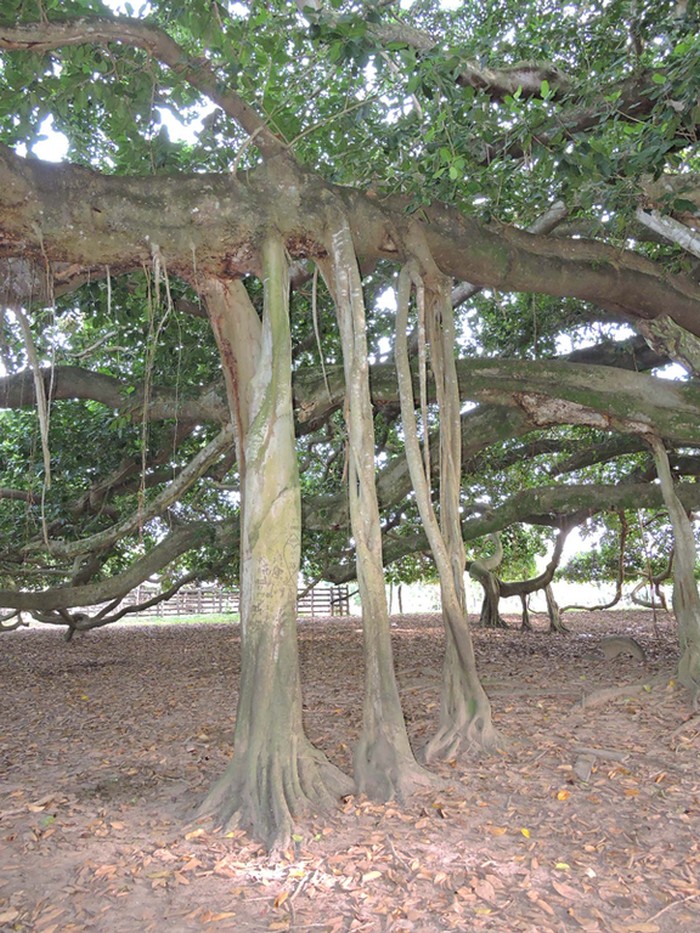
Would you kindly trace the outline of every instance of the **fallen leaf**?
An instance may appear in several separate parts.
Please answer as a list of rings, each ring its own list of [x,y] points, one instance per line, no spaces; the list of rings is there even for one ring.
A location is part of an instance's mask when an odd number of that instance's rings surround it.
[[[551,884],[555,891],[563,897],[570,900],[579,900],[582,896],[580,892],[568,884],[552,879]]]
[[[496,893],[492,884],[485,879],[474,879],[471,883],[474,891],[479,898],[494,903],[496,900]]]
[[[237,912],[229,911],[214,913],[207,911],[202,917],[202,922],[207,923],[218,922],[224,920],[234,918]]]
[[[274,900],[273,905],[275,908],[279,908],[286,901],[289,896],[289,891],[282,891],[278,893]]]

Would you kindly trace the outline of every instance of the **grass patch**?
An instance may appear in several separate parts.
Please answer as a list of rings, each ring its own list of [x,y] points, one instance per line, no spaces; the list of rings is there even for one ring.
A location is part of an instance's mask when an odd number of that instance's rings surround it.
[[[143,616],[133,616],[126,620],[126,624],[149,625],[175,625],[208,624],[239,623],[240,618],[238,613],[210,613],[206,614],[197,614],[178,616],[174,615],[160,616],[145,615]]]

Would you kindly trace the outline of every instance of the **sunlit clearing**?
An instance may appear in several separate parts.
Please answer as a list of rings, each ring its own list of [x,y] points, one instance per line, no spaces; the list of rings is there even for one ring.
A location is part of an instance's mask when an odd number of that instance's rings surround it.
[[[463,5],[463,0],[441,0],[440,5],[444,9],[451,10],[455,10]],[[401,0],[400,5],[402,9],[410,9],[414,4],[416,0]]]
[[[53,123],[53,118],[50,114],[39,126],[40,140],[31,147],[31,152],[43,161],[58,162],[62,161],[67,155],[69,144],[67,137],[62,133],[55,130]]]
[[[167,107],[157,107],[161,122],[167,129],[170,141],[174,143],[181,142],[192,144],[197,141],[199,133],[201,133],[203,120],[217,108],[215,104],[210,103],[196,110],[197,118],[191,122],[186,124],[177,119]]]
[[[660,378],[676,381],[686,381],[689,379],[689,375],[684,367],[677,363],[670,363],[654,371],[654,375]]]
[[[386,289],[377,296],[376,303],[376,308],[396,312],[397,308],[396,293],[393,287],[391,287]]]
[[[604,340],[622,341],[633,337],[636,332],[626,324],[607,326],[602,333],[601,328],[585,325],[571,334],[560,333],[556,339],[556,354],[562,356],[572,353],[574,349],[579,350],[594,346]]]
[[[152,13],[152,9],[149,3],[141,3],[136,0],[128,1],[130,0],[105,0],[105,3],[114,13],[131,16],[141,17]]]

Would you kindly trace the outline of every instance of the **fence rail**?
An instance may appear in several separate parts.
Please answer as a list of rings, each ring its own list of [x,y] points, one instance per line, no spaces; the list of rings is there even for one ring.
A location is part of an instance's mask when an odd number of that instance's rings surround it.
[[[140,611],[138,615],[149,616],[178,616],[237,613],[239,609],[239,595],[238,591],[209,588],[183,588],[172,597]],[[347,586],[322,586],[298,592],[297,613],[303,616],[340,616],[349,614],[349,594]],[[142,585],[133,590],[124,600],[124,604],[134,606],[147,601],[157,595],[158,590],[151,586]]]

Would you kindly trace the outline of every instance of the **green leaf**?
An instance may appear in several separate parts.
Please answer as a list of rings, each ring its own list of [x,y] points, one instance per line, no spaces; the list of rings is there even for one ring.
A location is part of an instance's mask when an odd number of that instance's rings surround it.
[[[700,214],[700,209],[696,203],[685,198],[680,197],[673,200],[672,210],[679,212],[690,212],[696,214]]]

